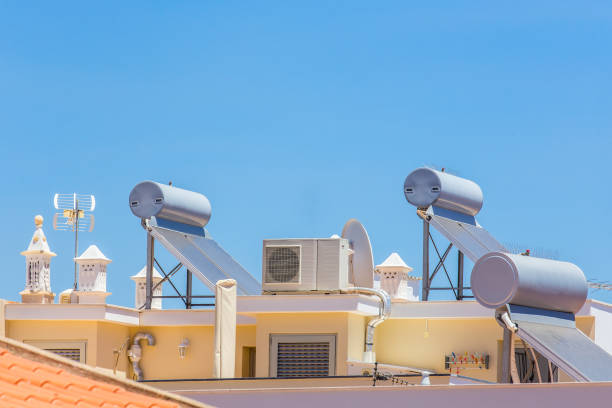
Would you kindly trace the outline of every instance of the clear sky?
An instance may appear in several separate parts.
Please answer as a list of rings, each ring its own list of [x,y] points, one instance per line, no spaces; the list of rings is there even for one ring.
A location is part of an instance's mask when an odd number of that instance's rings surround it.
[[[325,237],[339,232],[350,217],[361,219],[371,236],[376,264],[395,250],[420,274],[421,226],[414,209],[403,199],[403,180],[410,171],[422,165],[441,167],[480,184],[486,200],[478,221],[504,243],[547,251],[580,266],[590,280],[612,281],[611,233],[612,91],[612,5],[602,2],[435,2],[435,6],[400,1],[276,2],[37,2],[7,1],[0,2],[0,169],[4,178],[0,207],[0,250],[3,278],[0,297],[16,301],[25,281],[23,252],[34,231],[33,215],[43,214],[49,244],[58,255],[52,262],[52,289],[57,293],[71,286],[73,235],[52,230],[53,193],[95,193],[98,202],[95,231],[81,235],[81,251],[94,242],[111,260],[108,277],[109,303],[133,305],[133,284],[128,278],[145,264],[145,233],[128,208],[128,195],[134,184],[150,178],[207,194],[214,211],[208,230],[244,266],[260,280],[262,238]],[[612,293],[598,291],[591,295],[612,302]],[[170,265],[172,259],[160,249],[160,257]]]

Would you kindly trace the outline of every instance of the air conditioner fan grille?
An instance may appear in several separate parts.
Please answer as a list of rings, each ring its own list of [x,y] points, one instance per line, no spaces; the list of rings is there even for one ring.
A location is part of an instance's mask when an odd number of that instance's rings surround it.
[[[299,283],[300,261],[300,248],[295,246],[289,247],[266,247],[266,266],[265,283]]]

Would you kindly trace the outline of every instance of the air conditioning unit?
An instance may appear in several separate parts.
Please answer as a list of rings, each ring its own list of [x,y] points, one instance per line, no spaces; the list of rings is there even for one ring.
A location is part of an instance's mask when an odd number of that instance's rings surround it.
[[[262,288],[264,292],[336,291],[346,289],[349,285],[349,256],[351,252],[347,238],[328,238],[326,239],[276,239],[263,241],[263,249]]]

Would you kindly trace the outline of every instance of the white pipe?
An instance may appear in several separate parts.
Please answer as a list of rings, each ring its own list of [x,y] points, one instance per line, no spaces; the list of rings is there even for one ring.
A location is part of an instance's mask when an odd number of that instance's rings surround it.
[[[511,332],[516,333],[518,329],[517,325],[513,322],[512,321],[508,313],[509,312],[503,312],[501,315],[501,319],[502,321]]]
[[[359,287],[352,287],[343,291],[347,293],[355,293],[373,296],[377,296],[380,300],[379,315],[368,322],[366,331],[365,348],[363,355],[364,362],[374,363],[376,361],[375,354],[373,350],[374,342],[374,333],[375,329],[379,324],[388,319],[391,313],[391,298],[384,290],[378,289]]]

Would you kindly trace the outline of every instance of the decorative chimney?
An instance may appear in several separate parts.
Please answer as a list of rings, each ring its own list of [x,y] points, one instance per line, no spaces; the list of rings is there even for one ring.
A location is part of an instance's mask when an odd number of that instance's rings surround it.
[[[135,308],[139,309],[146,303],[146,266],[137,273],[130,278],[135,282]],[[153,271],[153,288],[163,279],[160,273],[154,268]],[[151,305],[151,309],[162,309],[162,298],[153,298]],[[163,284],[161,284],[154,289],[153,294],[155,296],[162,296],[162,288]]]
[[[57,255],[51,251],[42,228],[43,222],[43,216],[37,215],[34,220],[36,229],[27,249],[20,254],[25,256],[26,266],[26,285],[24,290],[20,292],[22,303],[53,303],[55,295],[51,290],[50,285],[50,259]]]
[[[111,261],[94,245],[90,245],[80,256],[74,259],[78,266],[79,282],[79,290],[72,292],[71,301],[76,297],[76,301],[81,304],[102,304],[106,302],[106,297],[111,294],[106,291],[107,266]]]
[[[420,278],[409,275],[408,273],[414,269],[405,264],[405,263],[398,254],[394,252],[381,264],[376,266],[375,272],[380,275],[380,287],[388,293],[392,298],[419,301],[420,285]]]

